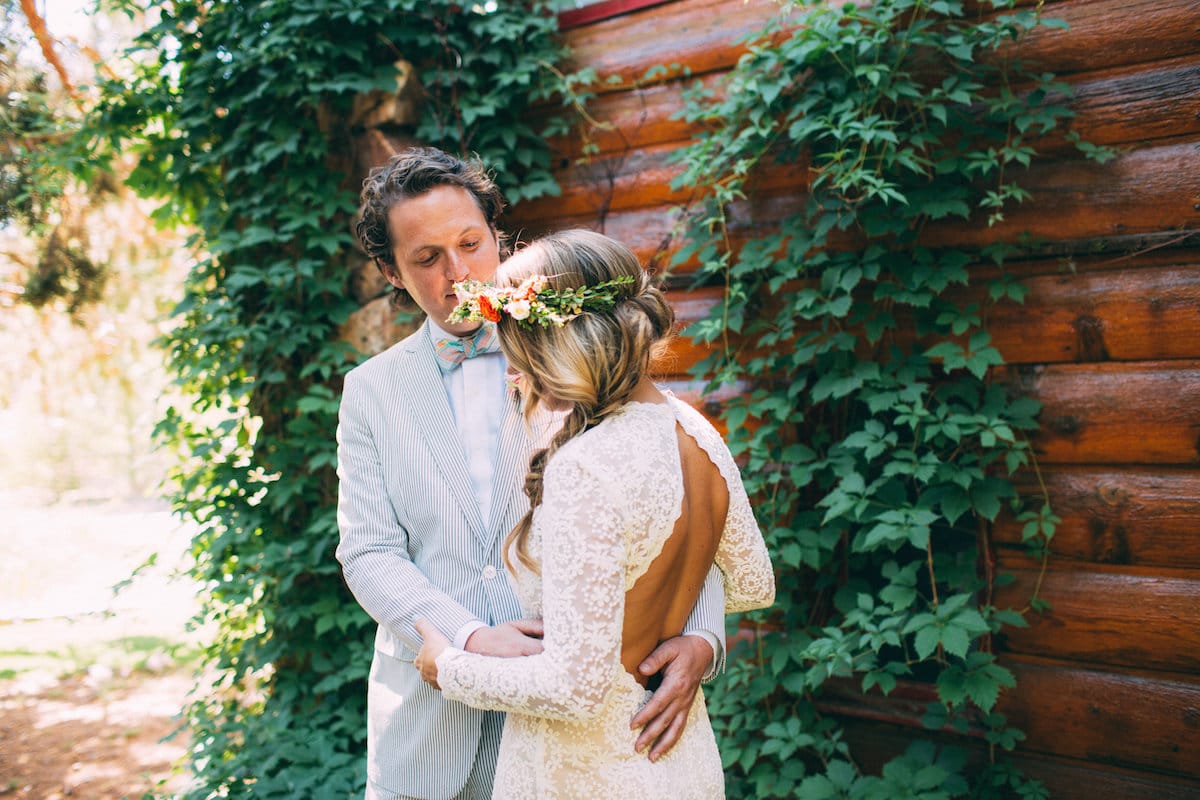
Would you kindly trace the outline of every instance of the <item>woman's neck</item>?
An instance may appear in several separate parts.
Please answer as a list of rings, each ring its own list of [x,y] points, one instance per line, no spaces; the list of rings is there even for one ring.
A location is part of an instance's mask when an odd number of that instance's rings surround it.
[[[668,401],[666,397],[654,384],[650,378],[643,376],[633,391],[630,396],[630,400],[638,402],[664,404]]]

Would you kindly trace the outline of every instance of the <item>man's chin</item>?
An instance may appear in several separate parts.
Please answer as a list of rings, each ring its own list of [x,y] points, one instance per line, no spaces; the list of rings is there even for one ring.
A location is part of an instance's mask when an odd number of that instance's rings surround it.
[[[455,325],[449,325],[441,322],[440,326],[445,332],[461,338],[470,336],[480,329],[482,323],[473,323],[469,326]]]

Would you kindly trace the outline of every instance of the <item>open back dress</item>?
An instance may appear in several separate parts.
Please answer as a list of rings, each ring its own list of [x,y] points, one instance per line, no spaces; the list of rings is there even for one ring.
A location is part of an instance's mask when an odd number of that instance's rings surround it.
[[[775,586],[771,563],[735,463],[717,430],[694,408],[669,394],[665,403],[631,402],[559,449],[546,464],[542,504],[535,512],[527,548],[540,563],[540,573],[519,567],[515,577],[521,603],[528,616],[544,619],[544,652],[519,658],[484,657],[448,647],[437,659],[439,685],[446,697],[475,707],[507,711],[492,797],[507,800],[641,800],[662,795],[677,800],[712,800],[724,797],[723,771],[702,693],[697,691],[682,739],[657,762],[635,752],[630,720],[652,694],[633,670],[659,641],[679,633],[714,559],[724,577],[727,613],[764,607],[773,603]]]

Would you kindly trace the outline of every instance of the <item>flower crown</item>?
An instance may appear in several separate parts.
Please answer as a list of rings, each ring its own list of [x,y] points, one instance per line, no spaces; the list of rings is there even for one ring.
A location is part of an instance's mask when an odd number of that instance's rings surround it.
[[[482,281],[470,280],[455,283],[453,287],[459,302],[446,320],[451,323],[484,321],[499,322],[503,313],[526,325],[561,326],[585,311],[607,311],[616,304],[617,287],[636,281],[633,276],[625,276],[597,284],[559,291],[549,287],[547,276],[534,274],[515,287],[498,287]]]

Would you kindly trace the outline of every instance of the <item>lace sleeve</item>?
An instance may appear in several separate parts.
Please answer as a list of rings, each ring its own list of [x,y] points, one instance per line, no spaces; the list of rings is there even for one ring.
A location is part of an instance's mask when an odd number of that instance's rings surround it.
[[[485,657],[448,647],[437,659],[439,684],[445,697],[476,707],[568,720],[585,720],[600,711],[614,671],[619,668],[624,596],[625,549],[623,531],[623,507],[594,475],[562,450],[545,472],[544,502],[534,520],[541,542],[542,600],[545,635],[542,654],[516,658]]]
[[[750,505],[736,465],[726,451],[728,465],[721,465],[729,490],[729,506],[724,530],[716,557],[716,563],[725,576],[725,608],[727,613],[745,611],[772,605],[775,595],[775,579],[768,551]]]
[[[767,607],[775,601],[775,579],[768,551],[748,499],[737,464],[721,436],[701,414],[689,405],[671,396],[679,420],[686,430],[708,454],[724,478],[729,492],[729,504],[724,530],[715,560],[725,579],[725,612],[732,613]]]

